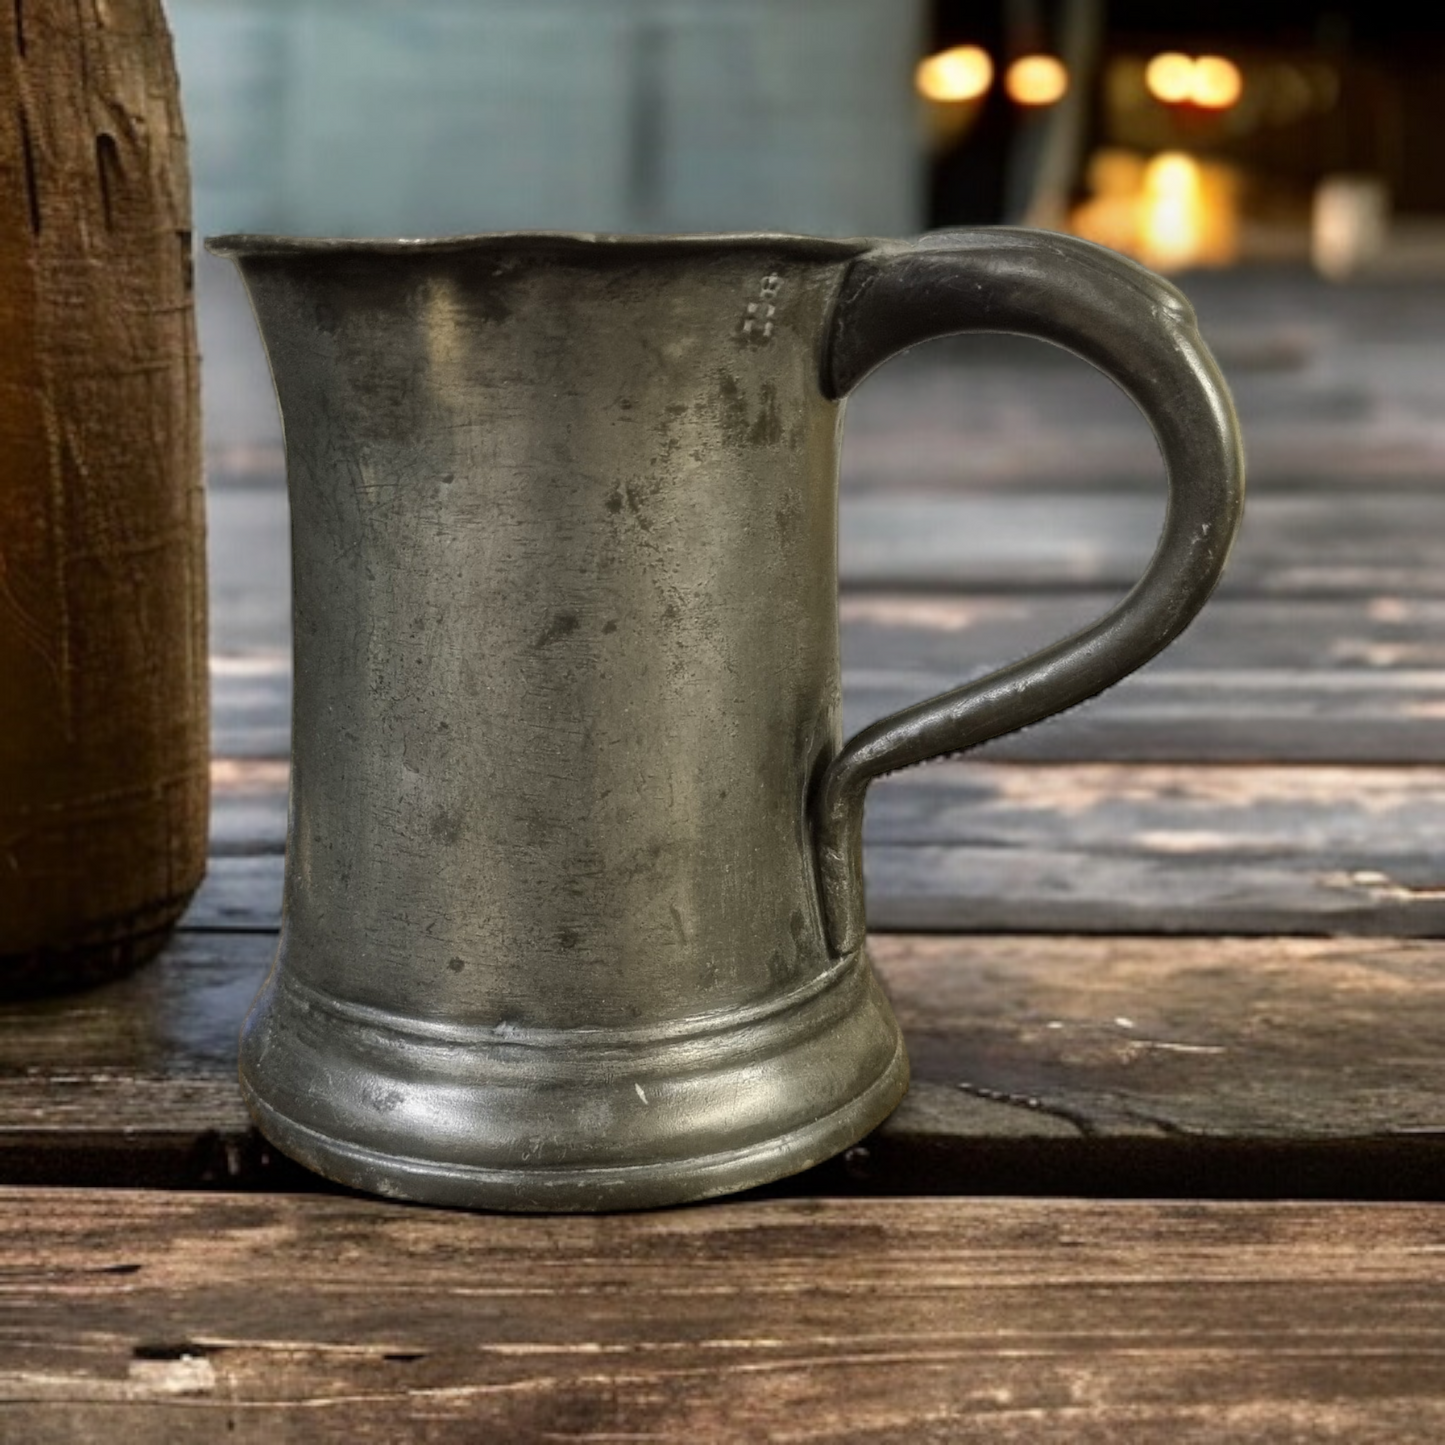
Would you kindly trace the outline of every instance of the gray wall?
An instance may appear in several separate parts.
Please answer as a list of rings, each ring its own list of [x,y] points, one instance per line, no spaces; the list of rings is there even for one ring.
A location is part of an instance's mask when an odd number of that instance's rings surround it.
[[[901,234],[922,225],[922,154],[910,76],[922,42],[921,0],[169,0],[190,134],[198,231],[269,230],[309,234],[416,235],[521,228],[636,231],[782,229],[827,234]]]

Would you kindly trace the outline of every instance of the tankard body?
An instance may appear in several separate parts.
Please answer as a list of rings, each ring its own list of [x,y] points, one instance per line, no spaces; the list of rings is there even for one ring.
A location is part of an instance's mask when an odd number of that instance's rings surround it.
[[[1227,403],[1183,312],[1174,333],[1195,348],[1169,372],[1193,386],[1188,405],[1143,394],[1172,465],[1171,521],[1151,571],[1109,633],[1069,640],[988,695],[978,684],[880,726],[845,749],[841,729],[835,524],[842,395],[866,368],[908,342],[906,306],[876,304],[903,277],[901,250],[964,276],[954,250],[774,236],[635,240],[522,234],[436,242],[350,243],[228,238],[214,247],[239,258],[266,344],[284,419],[292,521],[295,684],[288,849],[279,957],[242,1033],[241,1082],[264,1133],[330,1177],[389,1195],[503,1208],[610,1208],[669,1202],[746,1186],[804,1167],[850,1144],[887,1115],[906,1089],[906,1052],[863,949],[860,843],[863,787],[879,771],[974,742],[1090,695],[1164,644],[1203,601],[1221,566],[1238,510],[1238,454]],[[1170,290],[1112,258],[1099,273],[1105,292]],[[913,331],[959,330],[960,303],[936,290]],[[1018,254],[1037,271],[1039,243],[1026,237]]]

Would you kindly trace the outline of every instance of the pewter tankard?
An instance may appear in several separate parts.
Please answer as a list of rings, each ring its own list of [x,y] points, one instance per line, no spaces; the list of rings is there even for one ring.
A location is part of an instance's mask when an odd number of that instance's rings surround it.
[[[382,1194],[471,1207],[578,1210],[660,1205],[747,1187],[804,1168],[853,1143],[895,1108],[908,1082],[902,1037],[865,954],[861,827],[867,782],[884,773],[980,743],[1089,698],[1150,658],[1181,631],[1215,586],[1242,504],[1242,451],[1228,394],[1178,291],[1132,263],[1092,245],[1044,232],[977,229],[907,243],[760,235],[650,239],[539,233],[376,243],[227,236],[210,247],[239,261],[263,333],[284,420],[292,517],[295,686],[284,918],[277,961],[242,1030],[241,1085],[261,1129],[280,1148],[329,1177]],[[1076,637],[842,740],[836,587],[837,455],[845,395],[879,362],[922,339],[970,330],[1024,333],[1065,346],[1110,374],[1152,423],[1169,475],[1168,517],[1149,569],[1117,609]]]

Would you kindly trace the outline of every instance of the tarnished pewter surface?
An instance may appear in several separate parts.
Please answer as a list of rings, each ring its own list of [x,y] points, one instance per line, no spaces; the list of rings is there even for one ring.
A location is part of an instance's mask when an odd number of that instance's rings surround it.
[[[329,1176],[383,1193],[447,1203],[523,1209],[631,1208],[705,1196],[792,1173],[849,1144],[886,1116],[907,1086],[898,1027],[863,955],[859,823],[870,777],[1005,732],[1089,697],[1147,659],[1181,630],[1214,586],[1238,521],[1243,472],[1230,403],[1177,291],[1106,251],[1045,233],[983,231],[907,244],[768,236],[636,239],[541,234],[380,243],[225,237],[212,248],[238,258],[263,332],[284,417],[292,514],[295,673],[292,785],[282,947],[242,1034],[242,1086],[261,1127],[280,1147]],[[988,329],[1028,332],[1069,346],[1113,375],[1149,414],[1170,469],[1171,506],[1158,553],[1134,593],[1103,622],[1015,667],[872,727],[842,747],[836,597],[836,478],[843,395],[873,365],[925,336]]]

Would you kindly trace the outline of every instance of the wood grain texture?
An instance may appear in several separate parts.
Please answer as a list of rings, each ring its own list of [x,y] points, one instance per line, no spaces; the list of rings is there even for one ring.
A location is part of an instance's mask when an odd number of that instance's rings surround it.
[[[1401,478],[1432,488],[1445,466],[1445,381],[1438,363],[1439,339],[1445,323],[1445,286],[1358,282],[1336,287],[1305,270],[1270,266],[1188,275],[1182,282],[1232,390],[1248,446],[1250,480],[1256,496],[1277,489],[1351,490]],[[850,402],[843,460],[844,489],[875,492],[1001,490],[1041,485],[1089,490],[1101,485],[1158,488],[1163,470],[1145,423],[1123,395],[1076,358],[1021,337],[960,337],[927,345],[875,372]]]
[[[1238,666],[1192,667],[1187,634],[1185,642],[1093,702],[977,749],[971,756],[1036,761],[1092,761],[1318,763],[1445,762],[1445,669],[1409,661],[1432,647],[1426,640],[1363,642],[1359,660],[1297,667],[1254,661],[1242,644]],[[948,649],[943,644],[911,666],[906,648],[919,642],[916,635],[894,639],[894,649],[845,667],[843,723],[846,735],[885,715],[983,674],[1016,655],[983,638]],[[224,758],[285,758],[289,748],[291,683],[289,656],[270,653],[213,657],[215,755]],[[1266,636],[1324,637],[1308,617],[1263,613],[1239,617],[1240,626]],[[845,623],[844,648],[863,651]],[[1396,648],[1399,665],[1384,663]]]
[[[197,372],[185,142],[169,39],[159,0],[111,0],[106,4],[14,4],[0,27],[0,381],[0,451],[6,468],[0,506],[0,989],[42,989],[126,966],[152,951],[201,878],[206,842],[206,605]]]
[[[1445,1190],[1445,951],[1440,942],[1381,940],[1087,938],[1022,936],[922,937],[874,935],[869,947],[904,1027],[914,1071],[912,1091],[892,1120],[846,1157],[777,1187],[776,1193],[1004,1192],[1142,1195],[1440,1198]],[[234,1080],[239,1021],[275,955],[274,934],[180,935],[148,969],[98,991],[0,1010],[0,1182],[316,1188],[318,1180],[275,1156],[249,1126]]]
[[[1338,762],[1445,762],[1445,599],[1380,595],[1327,599],[1236,598],[1216,597],[1196,624],[1160,658],[1092,703],[978,750],[977,757],[1059,761]],[[877,717],[967,681],[1086,625],[1106,611],[1115,595],[1088,591],[1057,595],[846,593],[841,604],[845,729],[850,733]],[[245,599],[228,603],[242,650],[212,657],[215,749],[220,757],[285,757],[289,743],[290,671],[283,586],[279,593],[259,588],[255,608],[275,615],[247,617]]]
[[[846,589],[1028,594],[1128,588],[1142,572],[1158,537],[1165,503],[1162,482],[1157,495],[1099,487],[1069,491],[1029,488],[1006,491],[866,496],[845,499],[840,511],[839,576]],[[1380,595],[1440,597],[1445,589],[1445,497],[1438,490],[1375,483],[1355,490],[1270,492],[1250,497],[1244,523],[1221,586],[1221,596],[1334,597]],[[249,599],[257,618],[278,616],[277,560],[287,557],[285,493],[277,480],[211,489],[216,520],[211,554],[221,598]],[[235,646],[227,634],[220,635],[221,647]]]
[[[981,756],[1057,760],[1389,762],[1445,760],[1445,600],[1434,594],[1445,515],[1426,515],[1437,501],[1395,493],[1402,517],[1373,523],[1373,539],[1360,537],[1358,517],[1329,498],[1283,498],[1291,506],[1308,504],[1311,535],[1300,539],[1288,515],[1277,524],[1280,558],[1262,546],[1258,567],[1308,595],[1256,595],[1235,565],[1220,594],[1179,642],[1141,672],[1086,706],[988,746]],[[875,581],[846,588],[841,603],[846,728],[850,732],[888,712],[972,679],[1089,624],[1116,602],[1152,547],[1157,515],[1130,545],[1087,494],[1063,511],[1035,495],[961,500],[1007,514],[1005,527],[950,511],[956,500],[878,504],[873,522],[844,507],[844,527],[864,528],[855,539]],[[289,738],[289,628],[285,497],[276,486],[228,486],[213,490],[212,568],[216,591],[215,748],[221,756],[285,756]],[[1254,538],[1265,503],[1251,503],[1244,541]],[[1352,550],[1370,552],[1362,570],[1348,565]],[[1134,513],[1153,502],[1125,499]],[[1076,516],[1087,521],[1086,535],[1074,531]]]
[[[870,790],[865,828],[865,866],[870,924],[880,930],[943,929],[964,931],[1445,935],[1445,862],[1440,845],[1440,819],[1445,816],[1445,768],[1001,763],[957,761],[936,763],[882,780]],[[212,869],[183,925],[194,930],[278,928],[286,825],[286,765],[278,760],[229,759],[213,765],[215,796]]]
[[[865,838],[870,922],[874,928],[1116,932],[1404,934],[1434,936],[1445,933],[1445,862],[1439,847],[1445,772],[1434,768],[1249,767],[1115,764],[1037,765],[945,762],[895,777],[871,796]]]
[[[1445,670],[1343,666],[1332,670],[1248,668],[1191,671],[1166,656],[1089,704],[977,749],[971,757],[1055,762],[1349,763],[1445,762]],[[214,753],[221,758],[283,759],[289,751],[291,690],[288,659],[215,658]],[[936,669],[894,667],[845,669],[843,723],[849,736],[871,722],[991,670],[988,664],[943,663]]]
[[[1395,1206],[1215,1206],[947,1200],[747,1203],[642,1215],[559,1220],[471,1216],[345,1199],[7,1191],[0,1195],[0,1248],[7,1263],[0,1307],[0,1434],[35,1445],[82,1440],[135,1441],[607,1441],[1030,1442],[1435,1442],[1445,1426],[1445,1234],[1434,1210]]]
[[[211,656],[213,699],[212,726],[212,755],[217,758],[286,759],[290,751],[291,663],[290,654],[274,652]]]
[[[1445,761],[1445,608],[1440,599],[1391,595],[1309,598],[1238,597],[1226,593],[1216,597],[1184,636],[1147,667],[1084,707],[982,748],[973,756],[1058,761],[1321,762]],[[1087,592],[1047,595],[845,594],[840,605],[846,727],[850,728],[980,675],[1083,627],[1105,613],[1118,594]]]
[[[1216,596],[1186,632],[1143,672],[1242,673],[1261,671],[1339,672],[1356,681],[1356,669],[1382,676],[1445,670],[1445,599],[1391,594],[1309,598],[1244,597],[1226,594]],[[1078,592],[1026,594],[883,592],[845,592],[839,603],[845,669],[948,672],[996,666],[1096,621],[1118,598],[1118,592],[1083,590]]]
[[[858,498],[840,518],[840,570],[845,584],[853,587],[1035,591],[1046,588],[1132,586],[1154,548],[1162,517],[1162,499],[1127,492],[1073,492]],[[1333,495],[1276,493],[1252,497],[1221,590],[1236,595],[1356,595],[1372,593],[1439,596],[1445,587],[1445,494],[1382,485]]]

